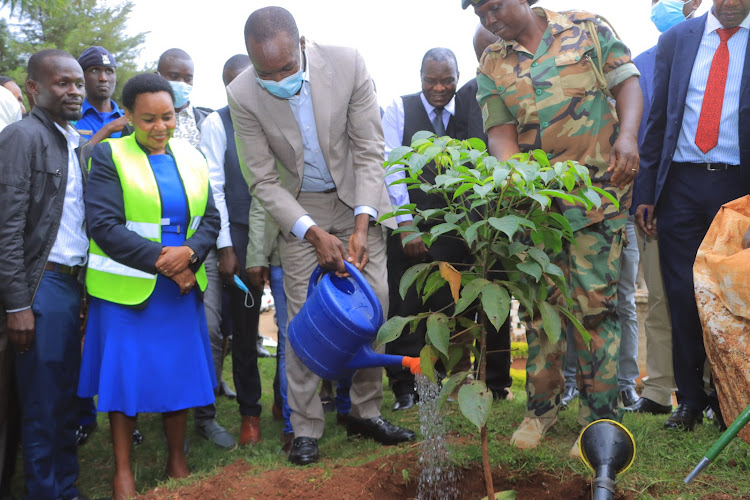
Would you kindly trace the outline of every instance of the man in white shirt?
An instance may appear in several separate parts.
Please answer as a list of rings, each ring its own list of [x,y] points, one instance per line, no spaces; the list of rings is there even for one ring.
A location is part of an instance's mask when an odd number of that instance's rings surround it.
[[[45,50],[32,55],[28,63],[27,91],[33,98],[35,106],[27,119],[9,125],[0,134],[0,243],[4,261],[0,274],[0,301],[6,335],[0,332],[0,358],[9,341],[14,347],[19,396],[23,415],[22,434],[25,483],[28,498],[51,498],[72,499],[80,496],[76,485],[78,467],[75,443],[78,407],[75,395],[80,361],[80,304],[82,288],[79,278],[86,262],[89,241],[85,232],[83,194],[85,171],[80,166],[76,151],[80,137],[68,121],[80,119],[84,90],[83,71],[75,58],[62,50]],[[8,377],[2,377],[0,384],[7,384]]]

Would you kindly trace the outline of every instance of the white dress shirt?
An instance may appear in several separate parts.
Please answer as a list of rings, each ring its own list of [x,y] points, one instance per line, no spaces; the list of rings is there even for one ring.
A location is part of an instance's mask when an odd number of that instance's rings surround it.
[[[387,161],[389,155],[392,150],[402,145],[405,121],[403,99],[398,96],[386,109],[382,118],[382,123],[385,142],[384,157]],[[405,171],[400,171],[386,175],[385,181],[390,201],[394,209],[410,203],[407,184],[389,185],[394,181],[405,178]],[[455,115],[455,95],[444,108],[442,116],[444,126],[446,130],[451,116]],[[434,121],[436,117],[435,107],[428,102],[423,93],[419,93],[421,100],[430,121]],[[396,216],[396,223],[414,220],[411,214]],[[397,169],[401,165],[392,167]]]
[[[733,165],[740,165],[739,126],[739,112],[741,81],[743,72],[750,25],[750,15],[740,24],[740,28],[728,41],[730,57],[720,124],[718,145],[704,154],[695,143],[696,135],[710,70],[714,55],[720,44],[720,38],[716,30],[723,27],[718,19],[709,11],[702,39],[694,62],[686,99],[682,124],[672,161],[688,163],[725,163]]]
[[[76,150],[79,144],[80,136],[69,124],[64,128],[55,122],[56,127],[64,136],[67,142],[68,158],[68,172],[65,190],[62,214],[56,238],[49,255],[48,261],[68,266],[81,266],[86,263],[89,244],[85,228],[85,211],[83,197],[83,176]]]
[[[217,112],[213,112],[205,118],[202,124],[200,144],[200,149],[206,158],[209,170],[209,178],[215,205],[219,212],[221,221],[220,230],[216,245],[219,249],[232,246],[229,219],[225,193],[225,176],[224,163],[227,144],[225,129],[221,117]]]
[[[305,64],[305,68],[303,72],[303,83],[299,93],[290,99],[290,104],[301,134],[303,138],[303,144],[305,148],[305,166],[314,161],[320,170],[325,166],[326,173],[330,176],[326,165],[319,165],[321,161],[325,163],[317,137],[317,128],[306,124],[311,118],[314,126],[313,105],[311,95],[309,64]],[[317,223],[306,213],[294,223],[290,232],[302,241],[308,229]],[[373,219],[377,219],[378,214],[376,208],[362,205],[355,207],[354,212],[355,217],[362,213],[366,213]],[[302,188],[309,184],[303,177]],[[304,57],[307,62],[307,55],[305,50]],[[309,159],[311,151],[314,157]],[[306,175],[309,168],[305,168]]]

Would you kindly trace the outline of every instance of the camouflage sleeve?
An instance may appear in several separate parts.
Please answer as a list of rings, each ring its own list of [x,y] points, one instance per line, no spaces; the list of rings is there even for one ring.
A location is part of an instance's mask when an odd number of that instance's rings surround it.
[[[627,79],[634,76],[639,77],[640,73],[634,64],[632,63],[630,51],[626,45],[616,37],[611,29],[598,18],[596,22],[597,28],[597,33],[601,46],[604,63],[603,68],[608,87],[611,89],[618,85]]]
[[[481,67],[477,75],[477,83],[478,87],[477,96],[477,100],[481,109],[485,132],[495,126],[511,123],[515,123],[515,118],[508,108],[500,95],[496,85],[494,79],[482,72]]]

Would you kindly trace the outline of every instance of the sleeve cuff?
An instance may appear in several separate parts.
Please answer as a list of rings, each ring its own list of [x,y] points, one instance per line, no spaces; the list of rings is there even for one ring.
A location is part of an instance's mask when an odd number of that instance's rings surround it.
[[[413,217],[410,213],[405,215],[399,215],[395,217],[396,223],[398,224],[402,222],[409,222],[413,221]]]
[[[26,307],[10,310],[6,310],[6,313],[11,314],[9,313],[14,313],[21,312],[26,310],[31,309],[32,306],[31,305]]]
[[[231,237],[230,232],[231,231],[222,229],[217,239],[217,248],[219,249],[233,246]]]
[[[640,77],[640,73],[634,63],[630,62],[622,65],[609,72],[605,75],[608,88],[611,89],[615,87],[629,78],[634,77]]]
[[[304,240],[305,235],[309,228],[315,225],[317,225],[309,215],[305,214],[298,219],[294,224],[291,229],[291,233],[301,240]]]
[[[355,217],[360,214],[365,213],[369,215],[372,219],[377,220],[378,213],[377,210],[369,206],[363,205],[355,207],[354,212]]]

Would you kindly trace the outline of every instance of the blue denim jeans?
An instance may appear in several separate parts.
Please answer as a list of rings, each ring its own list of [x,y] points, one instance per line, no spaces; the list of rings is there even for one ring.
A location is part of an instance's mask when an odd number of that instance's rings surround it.
[[[277,348],[277,370],[276,375],[279,381],[279,390],[282,402],[282,410],[284,421],[284,427],[283,432],[288,434],[293,432],[290,420],[290,410],[287,401],[287,382],[285,356],[286,333],[288,318],[286,299],[283,283],[283,269],[279,266],[270,266],[270,272],[271,290],[274,301],[277,326],[278,327]]]
[[[45,270],[32,305],[35,321],[35,340],[30,350],[23,354],[16,353],[15,359],[20,401],[22,412],[22,432],[24,472],[28,499],[70,499],[80,495],[76,485],[78,467],[75,437],[79,405],[76,394],[81,355],[80,308],[81,289],[75,277]]]

